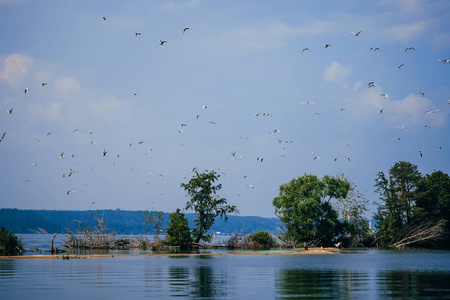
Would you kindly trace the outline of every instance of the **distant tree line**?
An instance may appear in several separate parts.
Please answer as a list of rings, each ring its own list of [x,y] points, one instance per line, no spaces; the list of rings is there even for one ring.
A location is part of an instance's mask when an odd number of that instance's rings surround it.
[[[76,230],[78,225],[77,221],[86,222],[91,226],[96,226],[97,222],[93,217],[99,217],[103,219],[105,225],[110,228],[119,235],[134,234],[155,234],[157,231],[146,231],[147,226],[144,221],[145,211],[111,210],[89,210],[81,211],[59,210],[36,210],[6,209],[0,209],[0,226],[4,226],[9,230],[13,232],[22,234],[33,233],[53,233],[58,232],[62,234],[68,233],[68,229]],[[232,215],[228,217],[228,223],[224,219],[218,218],[210,230],[212,232],[220,232],[226,234],[239,233],[253,233],[262,230],[268,231],[273,234],[277,234],[282,223],[276,218],[269,218],[254,216],[238,216]],[[168,226],[170,213],[160,212],[162,215],[162,225],[165,229]],[[189,223],[189,226],[194,226],[195,213],[186,213],[185,216]]]

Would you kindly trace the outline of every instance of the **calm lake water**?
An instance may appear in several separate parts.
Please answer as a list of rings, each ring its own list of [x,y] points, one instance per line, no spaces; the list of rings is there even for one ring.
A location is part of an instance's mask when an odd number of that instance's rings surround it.
[[[291,299],[304,298],[329,299],[388,299],[392,298],[415,299],[450,299],[450,251],[427,251],[411,250],[405,251],[365,250],[355,251],[345,250],[339,254],[313,255],[213,255],[179,256],[151,256],[111,257],[63,260],[59,259],[12,259],[0,260],[0,299],[52,299],[56,298],[73,299],[141,299],[145,298],[156,299],[178,298],[183,299],[276,299],[287,298]]]

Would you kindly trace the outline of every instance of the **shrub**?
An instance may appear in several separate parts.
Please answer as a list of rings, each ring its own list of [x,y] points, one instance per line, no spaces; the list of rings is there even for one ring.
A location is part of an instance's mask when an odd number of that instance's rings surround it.
[[[24,251],[22,241],[22,239],[16,236],[13,232],[9,232],[3,225],[0,229],[0,255],[16,255],[20,254]]]
[[[261,247],[266,248],[270,248],[274,246],[275,244],[275,239],[271,236],[269,232],[265,231],[259,231],[251,235],[251,237],[253,242],[254,242],[258,243]]]
[[[169,227],[167,230],[167,235],[166,244],[173,246],[180,246],[181,249],[188,249],[192,247],[192,242],[191,233],[188,224],[188,220],[186,219],[184,214],[180,212],[180,209],[177,209],[176,212],[169,214]]]

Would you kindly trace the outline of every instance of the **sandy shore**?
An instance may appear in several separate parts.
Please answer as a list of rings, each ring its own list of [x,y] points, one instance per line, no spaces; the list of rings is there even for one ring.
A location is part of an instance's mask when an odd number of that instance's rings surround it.
[[[98,258],[117,257],[154,256],[214,256],[237,255],[307,255],[328,254],[332,254],[339,253],[341,250],[334,248],[311,248],[306,251],[302,249],[295,249],[282,251],[278,250],[274,250],[249,252],[240,252],[232,253],[234,252],[220,253],[164,253],[142,254],[103,254],[81,255],[66,254],[50,255],[32,255],[10,256],[0,256],[0,259],[75,259]]]

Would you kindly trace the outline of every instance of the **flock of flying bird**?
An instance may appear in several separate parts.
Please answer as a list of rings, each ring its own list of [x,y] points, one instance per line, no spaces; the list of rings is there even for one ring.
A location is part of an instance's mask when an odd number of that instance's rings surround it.
[[[292,140],[285,140],[278,138],[277,141],[279,144],[283,144],[282,151],[287,150],[287,145],[295,142]],[[231,152],[231,161],[237,161],[243,159],[245,155],[237,155],[237,150]],[[69,178],[79,172],[70,168],[66,176],[66,173],[62,174],[63,178]],[[272,114],[267,112],[258,112],[253,115],[256,117],[272,117]],[[188,125],[187,123],[181,123],[181,127],[178,131],[179,134],[183,134]],[[103,157],[108,157],[108,150],[104,147],[99,154]],[[277,128],[275,128],[267,133],[271,135],[276,135],[281,131]],[[302,101],[301,105],[314,105],[314,102],[310,101]],[[256,161],[263,163],[265,157],[260,156],[256,157]],[[438,112],[440,110],[427,110],[425,114],[433,114]],[[310,48],[306,47],[302,49],[301,53],[312,52]],[[376,86],[375,82],[368,82],[368,89],[372,88]],[[312,151],[312,159],[317,160],[321,158]],[[192,31],[191,27],[185,27],[182,31],[183,35],[187,31]],[[358,31],[350,33],[357,37],[363,32],[362,31]],[[163,46],[169,41],[163,40],[159,40],[159,45]],[[413,47],[406,47],[405,52],[417,50]],[[437,60],[444,64],[450,63],[450,60],[445,59],[441,60]],[[66,158],[65,152],[62,152],[59,157],[61,160]],[[24,93],[27,94],[31,92],[31,88],[24,88]],[[7,109],[7,114],[12,115],[13,113],[13,108]],[[6,133],[5,131],[0,139],[0,143],[5,139]],[[67,190],[66,194],[68,195],[75,191],[74,187],[73,189]],[[388,94],[383,93],[379,95],[384,98],[389,98]],[[324,44],[323,48],[329,48],[333,46],[330,44]],[[369,49],[372,51],[381,51],[378,47]],[[43,88],[47,86],[48,82],[42,82],[41,85]],[[133,34],[137,37],[142,35],[139,31]],[[350,162],[351,160],[349,156],[341,156]],[[247,184],[247,186],[253,189],[256,187],[252,184]],[[417,92],[425,98],[425,93],[422,91]],[[313,116],[321,116],[319,112],[314,112]],[[193,117],[197,120],[200,119],[200,115],[198,114]],[[148,146],[148,151],[145,155],[154,150]],[[205,110],[208,108],[207,105],[203,105],[201,109]],[[381,115],[385,109],[381,109],[377,112]],[[216,125],[215,121],[209,121],[210,125]],[[239,139],[246,140],[249,138],[240,136]],[[406,126],[404,125],[396,128],[401,130]],[[339,157],[334,157],[332,161],[337,161]],[[74,129],[73,132],[82,132],[78,129]],[[423,155],[422,151],[418,151],[421,158]],[[399,64],[398,68],[404,67],[404,64]],[[285,151],[281,156],[282,158],[286,157]],[[120,157],[120,154],[115,154],[116,159]],[[102,17],[103,21],[107,21],[107,17]],[[145,141],[140,141],[136,144],[143,144]],[[76,157],[71,152],[70,157]],[[249,178],[246,173],[243,178]],[[131,93],[135,97],[138,93]],[[158,176],[164,177],[164,175],[160,173]],[[86,131],[87,133],[92,134],[92,131]],[[91,141],[90,144],[95,144],[95,141]],[[25,179],[26,183],[30,181],[29,179]],[[446,104],[450,104],[450,100],[448,100]],[[180,148],[184,149],[183,143]],[[339,110],[344,111],[344,107]],[[425,128],[430,128],[427,124]],[[128,144],[132,147],[132,142]],[[132,167],[131,171],[136,171]],[[95,202],[90,202],[91,204],[95,204]],[[396,139],[400,140],[400,136]],[[443,148],[439,147],[439,151]],[[195,171],[195,168],[190,171]],[[49,136],[50,132],[46,134]],[[35,139],[39,142],[41,140]],[[129,189],[125,189],[127,192]]]

